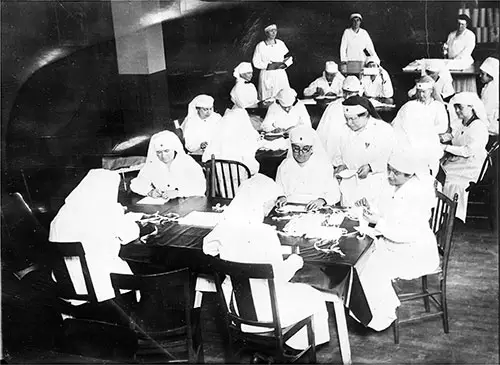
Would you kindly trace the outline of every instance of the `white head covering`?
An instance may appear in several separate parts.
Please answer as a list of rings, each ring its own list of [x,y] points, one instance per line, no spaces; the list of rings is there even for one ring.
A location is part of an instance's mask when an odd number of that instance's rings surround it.
[[[277,25],[275,24],[269,24],[271,25],[267,25],[264,29],[265,32],[267,32],[273,29],[277,30]]]
[[[152,136],[149,144],[148,151],[146,159],[146,165],[152,164],[159,169],[166,166],[158,157],[156,152],[159,150],[170,149],[175,151],[176,155],[173,162],[179,159],[179,157],[185,155],[185,151],[177,135],[172,132],[168,131],[162,131]]]
[[[360,92],[361,88],[361,83],[358,77],[351,75],[350,75],[345,78],[343,82],[342,89],[352,92]]]
[[[484,104],[476,93],[472,92],[463,92],[455,94],[448,104],[452,105],[459,104],[472,106],[475,113],[478,118],[485,123],[488,123],[487,115],[485,109]]]
[[[494,80],[498,80],[499,70],[499,61],[497,58],[489,57],[487,58],[486,58],[484,62],[481,64],[480,69],[481,70],[491,76]]]
[[[313,153],[311,159],[314,155],[315,158],[327,159],[327,155],[317,134],[316,131],[309,126],[303,125],[299,125],[291,130],[289,137],[290,144],[287,155],[287,158],[290,158],[294,160],[293,154],[291,146],[292,143],[299,143],[313,146]]]
[[[85,207],[89,207],[93,209],[97,206],[104,206],[118,203],[117,202],[117,198],[120,180],[120,176],[118,172],[104,169],[92,169],[87,174],[73,191],[66,197],[65,204],[78,206],[80,210],[85,210]]]
[[[248,62],[242,62],[234,69],[233,74],[234,78],[235,77],[237,81],[240,80],[244,80],[240,75],[244,73],[253,72],[252,64]]]
[[[416,82],[416,88],[422,90],[432,89],[434,87],[435,83],[435,82],[430,76],[424,75]]]
[[[338,65],[333,61],[327,61],[325,64],[325,72],[330,73],[337,73],[338,71]]]
[[[365,65],[368,65],[370,63],[374,63],[378,66],[380,66],[380,59],[375,55],[371,56],[368,56],[365,61]]]
[[[368,111],[368,110],[361,105],[357,104],[358,105],[343,105],[344,116],[345,115],[350,115],[354,116],[359,115]]]
[[[201,94],[197,96],[189,103],[188,108],[188,114],[186,118],[191,118],[199,115],[198,114],[196,109],[197,107],[208,108],[212,108],[214,105],[214,98],[208,95],[204,94]]]
[[[295,90],[291,88],[284,88],[279,91],[276,97],[276,98],[282,106],[287,107],[291,106],[295,103],[297,94]]]
[[[352,13],[349,18],[351,20],[356,17],[360,18],[361,20],[363,19],[360,13]]]
[[[408,174],[416,174],[422,172],[421,165],[415,155],[407,148],[398,147],[400,148],[396,148],[390,156],[388,162],[388,164],[398,171]]]

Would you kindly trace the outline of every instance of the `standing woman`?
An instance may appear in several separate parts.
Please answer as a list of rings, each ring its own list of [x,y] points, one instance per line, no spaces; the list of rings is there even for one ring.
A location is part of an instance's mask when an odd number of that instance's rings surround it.
[[[214,112],[213,108],[214,104],[214,98],[208,95],[202,94],[197,96],[189,103],[188,110],[188,114],[181,127],[184,136],[186,149],[190,152],[193,153],[201,154],[208,144],[210,140],[216,125],[222,116]]]
[[[167,199],[171,199],[179,197],[200,196],[204,195],[206,188],[206,181],[201,166],[190,156],[186,154],[180,141],[174,133],[169,131],[162,131],[152,136],[148,149],[146,163],[139,173],[138,176],[131,181],[131,190],[140,195],[157,198],[161,197]]]
[[[443,163],[443,169],[446,174],[446,178],[443,189],[443,193],[451,198],[458,192],[459,197],[456,214],[456,217],[465,222],[466,218],[468,197],[468,192],[464,190],[469,186],[469,182],[476,181],[478,177],[487,153],[485,148],[488,140],[487,118],[483,103],[475,93],[467,92],[457,93],[451,100],[450,104],[454,106],[458,119],[452,125],[452,132],[446,134],[445,140],[451,141],[451,145],[446,145],[444,150],[448,153]]]
[[[361,61],[365,62],[367,56],[378,56],[376,52],[372,41],[367,31],[361,28],[362,16],[358,13],[354,13],[350,15],[351,27],[345,29],[341,40],[340,51],[340,56],[341,62],[354,61]]]
[[[472,64],[474,61],[472,57],[472,53],[476,44],[476,35],[470,30],[466,28],[471,24],[471,20],[466,14],[460,14],[457,18],[457,30],[453,31],[449,34],[446,42],[446,46],[448,50],[448,59],[459,59],[464,61],[468,65]]]
[[[288,77],[286,71],[285,57],[289,51],[284,42],[276,38],[277,32],[277,24],[270,24],[264,28],[266,39],[258,43],[255,49],[253,57],[253,63],[256,68],[260,70],[259,81],[259,98],[262,102],[267,99],[274,98],[281,89],[289,87]]]

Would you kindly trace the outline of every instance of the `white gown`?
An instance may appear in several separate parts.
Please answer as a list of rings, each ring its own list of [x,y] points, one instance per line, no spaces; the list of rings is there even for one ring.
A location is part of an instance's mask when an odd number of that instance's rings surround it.
[[[341,62],[354,61],[365,61],[367,56],[365,55],[364,50],[366,49],[370,56],[378,56],[375,51],[373,43],[368,33],[365,29],[361,28],[356,32],[351,28],[346,28],[343,33],[341,41],[340,50],[340,56]]]
[[[297,100],[295,106],[294,104],[288,113],[279,105],[276,102],[270,105],[268,109],[262,125],[262,129],[267,132],[271,131],[277,128],[287,129],[301,125],[311,126],[311,118],[304,104],[299,100]]]
[[[317,91],[317,87],[323,90],[325,94],[331,92],[337,95],[342,95],[342,88],[343,82],[345,78],[340,72],[336,73],[331,83],[329,83],[325,76],[324,71],[322,76],[316,79],[306,88],[305,88],[303,93],[305,97],[311,96]]]

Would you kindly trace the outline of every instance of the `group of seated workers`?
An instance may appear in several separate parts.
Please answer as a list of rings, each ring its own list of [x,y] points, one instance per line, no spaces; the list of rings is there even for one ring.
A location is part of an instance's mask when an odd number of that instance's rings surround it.
[[[250,169],[252,176],[240,186],[234,198],[223,214],[223,219],[204,240],[205,253],[236,261],[272,263],[275,270],[280,317],[284,326],[314,313],[314,329],[317,344],[329,342],[328,315],[322,293],[304,284],[293,284],[288,282],[303,265],[302,257],[294,254],[283,262],[276,231],[262,222],[273,206],[281,207],[289,202],[305,203],[307,210],[313,211],[326,205],[358,206],[363,208],[363,216],[382,234],[356,267],[373,316],[369,326],[378,331],[387,328],[395,318],[395,310],[400,304],[390,282],[396,278],[410,279],[434,271],[439,263],[435,237],[428,224],[435,198],[436,175],[441,166],[447,175],[442,190],[448,196],[459,195],[457,217],[465,222],[467,203],[466,186],[477,178],[485,157],[488,134],[498,134],[498,60],[489,56],[481,66],[481,79],[485,84],[480,97],[475,93],[465,92],[454,94],[447,71],[432,63],[425,65],[425,73],[408,93],[413,99],[403,105],[392,123],[381,120],[369,97],[392,97],[393,89],[389,75],[382,67],[366,32],[360,32],[361,14],[352,14],[353,27],[346,30],[342,39],[341,60],[359,55],[367,66],[361,80],[355,76],[342,77],[335,62],[326,61],[324,74],[303,91],[306,96],[339,96],[325,110],[317,129],[313,130],[307,110],[288,83],[286,73],[288,49],[282,41],[276,39],[277,27],[273,23],[265,28],[267,38],[256,46],[253,65],[260,70],[259,91],[251,82],[253,69],[250,63],[242,62],[233,70],[236,83],[230,94],[234,106],[221,116],[213,111],[214,98],[201,94],[191,101],[183,126],[185,147],[174,132],[163,131],[151,136],[146,163],[129,187],[138,195],[171,199],[205,195],[206,181],[202,168],[187,151],[201,154],[204,162],[212,157],[241,161]],[[85,251],[99,302],[114,297],[108,273],[131,273],[127,263],[118,257],[119,246],[138,238],[139,228],[116,200],[120,178],[117,172],[92,169],[68,197],[50,226],[50,240],[56,242],[81,241]],[[255,155],[260,139],[259,128],[267,132],[288,132],[288,154],[278,167],[276,181],[260,174]],[[269,319],[270,310],[263,298],[265,289],[258,281],[251,284],[258,316],[262,320]],[[246,109],[264,100],[271,104],[262,123],[255,121]],[[287,344],[294,348],[304,348],[305,333],[299,332]],[[81,291],[81,277],[76,274],[72,277],[76,289]],[[359,47],[368,48],[369,57],[360,56]]]

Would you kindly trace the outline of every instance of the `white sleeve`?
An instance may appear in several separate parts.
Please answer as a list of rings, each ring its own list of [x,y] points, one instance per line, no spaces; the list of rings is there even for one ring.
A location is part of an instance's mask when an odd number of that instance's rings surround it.
[[[387,170],[387,164],[389,157],[392,152],[395,142],[395,137],[393,129],[391,127],[382,129],[380,132],[382,134],[377,136],[376,143],[369,163],[373,173],[379,172],[383,172]]]
[[[323,198],[328,205],[333,205],[340,201],[340,190],[338,182],[336,178],[334,178],[333,171],[333,167],[330,165],[325,169],[322,181],[323,182],[324,190],[323,194],[318,198]]]
[[[184,134],[185,146],[188,151],[192,152],[196,151],[200,149],[200,145],[203,141],[202,142],[203,136],[199,136],[199,131],[197,131],[196,127],[191,119],[187,119],[183,124],[184,128]]]
[[[486,146],[488,139],[488,133],[486,128],[481,125],[482,121],[476,120],[473,124],[469,126],[469,130],[464,137],[465,141],[464,145],[459,146],[451,145],[446,145],[444,150],[454,155],[463,157],[467,158],[472,156],[477,151]]]
[[[340,51],[340,58],[341,62],[346,62],[347,60],[347,41],[348,43],[347,36],[347,30],[348,29],[344,30],[341,40]]]
[[[130,189],[134,192],[140,195],[146,196],[153,188],[151,175],[153,172],[147,163],[140,171],[137,177],[131,180]]]
[[[263,70],[267,69],[269,62],[270,61],[266,60],[262,52],[262,48],[263,48],[262,42],[259,42],[256,47],[253,56],[252,60],[254,67],[258,69]]]
[[[438,134],[445,133],[449,130],[448,129],[449,125],[448,116],[445,105],[443,103],[439,103],[440,107],[438,109],[436,117],[435,124]]]
[[[181,185],[179,188],[179,195],[183,197],[196,196],[204,196],[206,189],[206,180],[202,169],[200,165],[189,156],[190,161],[187,162],[182,175],[182,180]]]
[[[280,107],[275,104],[271,104],[268,109],[265,117],[263,121],[261,126],[263,131],[268,132],[269,132],[275,129],[274,124],[276,120],[276,107]]]
[[[392,98],[394,94],[392,83],[391,79],[388,73],[385,69],[381,69],[382,83],[382,94],[381,96],[385,98]]]
[[[464,47],[464,48],[454,57],[459,59],[464,58],[470,57],[475,47],[476,41],[476,37],[474,33],[470,31],[470,32],[467,33],[466,43]]]
[[[311,82],[309,86],[304,89],[304,96],[307,97],[311,96],[315,93],[318,86],[318,79],[317,79],[312,82]]]

